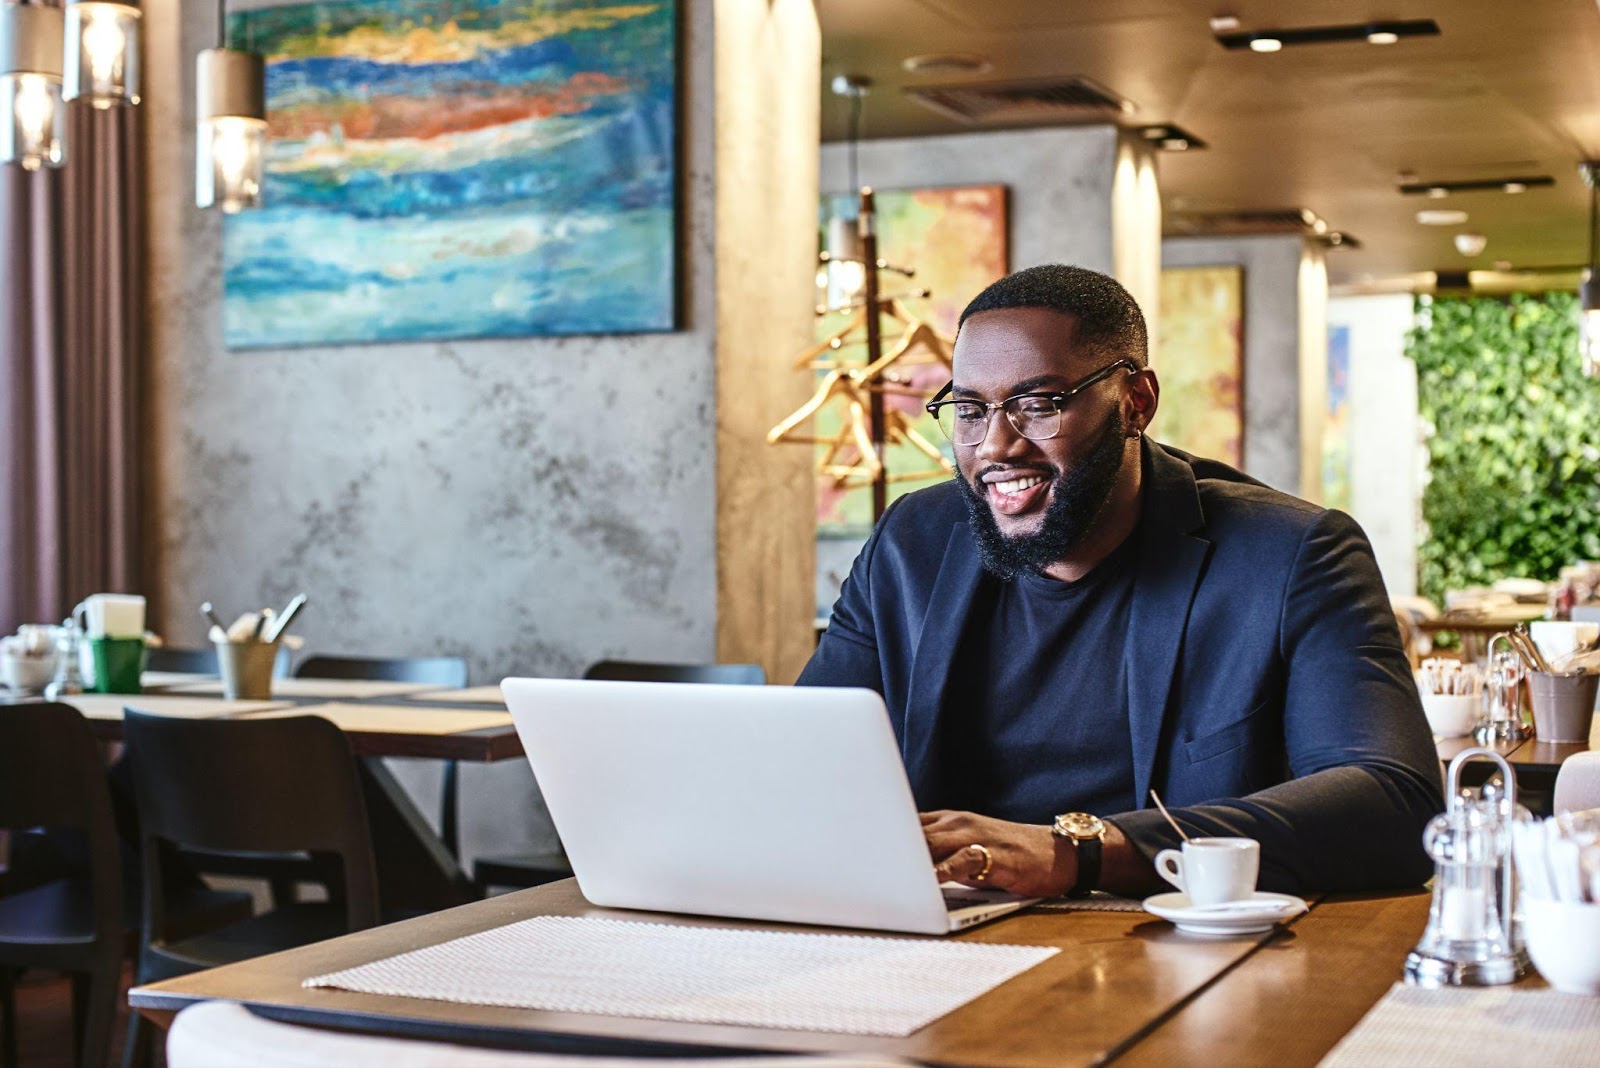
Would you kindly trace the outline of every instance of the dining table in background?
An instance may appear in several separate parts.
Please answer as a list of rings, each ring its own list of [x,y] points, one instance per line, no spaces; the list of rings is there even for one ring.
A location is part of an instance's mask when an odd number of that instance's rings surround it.
[[[323,715],[341,729],[358,759],[385,909],[392,912],[431,911],[475,900],[479,894],[439,836],[382,760],[396,757],[488,763],[521,758],[524,752],[508,712],[487,701],[438,700],[435,694],[453,695],[464,691],[439,691],[429,685],[368,680],[294,678],[274,680],[271,701],[230,701],[220,697],[220,682],[205,676],[165,677],[147,693],[130,695],[86,694],[67,695],[62,700],[83,712],[94,735],[105,742],[120,742],[125,708],[200,719],[224,719],[307,714]]]

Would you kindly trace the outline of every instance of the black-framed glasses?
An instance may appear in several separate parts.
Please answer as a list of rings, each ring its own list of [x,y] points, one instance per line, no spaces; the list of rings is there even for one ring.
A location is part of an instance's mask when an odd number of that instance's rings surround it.
[[[1102,368],[1064,391],[1021,393],[997,402],[962,399],[947,399],[955,383],[948,383],[926,406],[948,439],[958,446],[980,445],[987,433],[990,415],[996,410],[1003,410],[1016,432],[1029,440],[1040,441],[1052,439],[1060,433],[1063,411],[1072,398],[1108,377],[1118,369],[1125,367],[1130,374],[1138,374],[1139,368],[1132,360],[1120,359]]]

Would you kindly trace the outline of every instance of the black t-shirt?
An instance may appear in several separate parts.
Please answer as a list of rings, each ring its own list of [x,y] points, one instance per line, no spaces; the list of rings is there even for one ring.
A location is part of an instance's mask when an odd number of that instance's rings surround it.
[[[1124,659],[1138,550],[1136,533],[1080,580],[1069,583],[1027,572],[1009,581],[989,580],[978,596],[962,640],[953,677],[955,692],[945,706],[950,742],[944,749],[953,807],[1020,822],[1049,823],[1058,812],[1081,811],[1105,815],[1137,809]]]

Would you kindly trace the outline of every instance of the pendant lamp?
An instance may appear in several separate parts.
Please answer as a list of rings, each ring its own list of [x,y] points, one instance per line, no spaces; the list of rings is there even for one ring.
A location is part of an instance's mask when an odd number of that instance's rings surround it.
[[[141,42],[141,11],[135,6],[103,0],[69,0],[65,16],[65,73],[63,96],[66,100],[83,99],[98,109],[139,104],[141,96],[142,47]]]
[[[1580,327],[1580,349],[1583,373],[1590,377],[1600,377],[1600,248],[1596,248],[1600,233],[1597,229],[1597,216],[1600,210],[1600,163],[1586,162],[1580,165],[1580,171],[1589,187],[1590,205],[1588,262],[1579,291],[1581,312]]]
[[[217,207],[229,214],[261,206],[266,126],[264,103],[264,61],[258,53],[216,47],[199,52],[197,59],[196,202],[200,208]]]
[[[65,111],[62,99],[63,38],[64,18],[60,8],[38,4],[0,3],[0,163],[14,163],[29,171],[45,167],[60,167],[65,161],[64,135]]]

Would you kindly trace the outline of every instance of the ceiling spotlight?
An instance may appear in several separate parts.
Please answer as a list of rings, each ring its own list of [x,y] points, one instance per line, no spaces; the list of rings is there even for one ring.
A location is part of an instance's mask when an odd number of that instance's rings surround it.
[[[975,74],[986,73],[992,69],[992,63],[982,55],[952,52],[921,54],[908,57],[901,62],[902,69],[908,73],[935,75]]]
[[[1399,36],[1392,31],[1378,30],[1368,33],[1366,38],[1369,43],[1376,45],[1390,45],[1398,42]]]
[[[1493,269],[1498,272],[1508,272],[1512,270],[1512,262],[1509,260],[1501,259],[1493,261]]]
[[[1525,183],[1518,181],[1506,181],[1502,187],[1503,191],[1508,194],[1519,194],[1525,192],[1528,187]]]
[[[1273,37],[1258,36],[1250,38],[1249,45],[1250,50],[1259,53],[1274,53],[1280,51],[1283,46],[1281,40]]]
[[[1417,222],[1422,225],[1443,226],[1461,225],[1467,222],[1469,213],[1459,210],[1422,210],[1417,212],[1415,217]]]
[[[1233,15],[1219,15],[1209,18],[1209,25],[1214,34],[1227,33],[1238,29],[1241,24],[1239,18]]]
[[[1422,195],[1437,198],[1453,194],[1485,192],[1521,193],[1536,188],[1546,188],[1554,185],[1554,178],[1548,175],[1524,174],[1507,174],[1493,177],[1458,180],[1437,180],[1422,182],[1405,178],[1403,172],[1399,177],[1398,192],[1405,195]]]
[[[1429,198],[1436,199],[1441,199],[1449,196],[1449,190],[1442,186],[1433,186],[1428,188],[1426,194]]]
[[[1163,150],[1174,151],[1183,151],[1203,149],[1207,147],[1206,143],[1188,131],[1172,124],[1155,124],[1138,128],[1142,137]]]
[[[1337,230],[1328,234],[1326,239],[1329,244],[1336,246],[1344,243],[1344,235]]]
[[[1454,235],[1453,242],[1456,249],[1462,256],[1473,257],[1482,253],[1487,245],[1487,239],[1484,234],[1473,232],[1464,232]]]
[[[1344,43],[1392,44],[1402,38],[1438,36],[1441,30],[1433,20],[1398,20],[1304,27],[1262,27],[1252,31],[1212,31],[1220,46],[1232,50],[1248,48],[1258,51],[1277,51],[1279,47],[1290,47]]]
[[[870,79],[861,75],[842,74],[834,76],[830,84],[831,92],[837,96],[851,98],[862,98],[870,93],[872,83]]]

